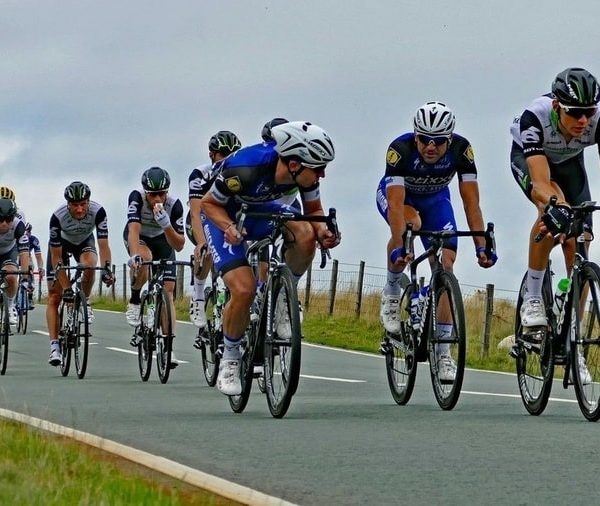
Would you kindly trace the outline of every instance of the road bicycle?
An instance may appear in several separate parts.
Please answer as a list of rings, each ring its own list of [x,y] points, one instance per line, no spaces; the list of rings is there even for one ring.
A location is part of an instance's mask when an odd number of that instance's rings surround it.
[[[138,361],[140,376],[143,382],[148,381],[151,372],[153,352],[156,353],[157,372],[161,383],[166,384],[170,375],[170,371],[174,366],[172,359],[172,350],[174,335],[172,330],[175,317],[166,291],[164,287],[164,279],[165,271],[168,266],[188,266],[193,269],[193,261],[184,261],[162,259],[140,262],[139,266],[150,266],[153,270],[147,289],[142,293],[140,309],[140,324],[135,327],[133,338],[131,342],[138,350]]]
[[[269,236],[251,243],[247,251],[247,257],[257,279],[261,252],[268,248],[268,272],[263,291],[259,296],[256,318],[250,318],[250,323],[241,343],[242,358],[240,371],[242,388],[241,395],[229,396],[230,407],[238,414],[244,410],[249,399],[253,377],[264,376],[264,387],[270,412],[273,417],[280,418],[286,414],[299,382],[301,359],[301,326],[297,290],[292,274],[284,259],[284,228],[288,221],[325,222],[330,231],[339,237],[335,209],[331,208],[327,216],[302,215],[292,212],[260,212],[248,211],[248,206],[243,204],[237,216],[237,230],[242,231],[246,217],[270,221],[273,226]],[[277,325],[281,318],[288,320],[290,328],[286,335],[277,334]]]
[[[388,384],[393,398],[400,406],[408,402],[413,392],[417,370],[417,363],[429,360],[430,374],[435,397],[441,409],[450,410],[457,404],[460,395],[464,374],[466,347],[465,316],[462,295],[458,281],[453,273],[444,270],[442,263],[442,252],[446,241],[453,237],[486,237],[485,255],[489,258],[495,257],[494,224],[488,223],[486,231],[458,231],[452,230],[430,231],[415,231],[409,223],[405,235],[406,254],[414,255],[414,236],[428,237],[432,243],[426,251],[410,262],[410,279],[400,299],[400,332],[396,334],[385,331],[380,351],[385,357]],[[433,258],[431,278],[428,286],[420,286],[417,276],[417,269],[420,262]],[[442,377],[440,370],[448,359],[455,364],[454,378]],[[452,328],[441,336],[436,331],[441,323],[448,325]],[[447,306],[448,316],[441,322],[440,317],[441,302]],[[440,347],[448,350],[441,352]],[[394,251],[392,257],[399,253]]]
[[[61,271],[74,272],[73,277],[69,276],[68,281],[72,288],[72,294],[64,291],[58,310],[59,316],[59,335],[58,339],[61,355],[60,371],[63,377],[69,376],[71,361],[71,354],[73,353],[77,378],[84,379],[87,369],[90,334],[88,316],[88,301],[82,286],[82,274],[87,270],[106,271],[108,267],[88,266],[79,264],[74,266],[64,265],[58,265],[55,271],[57,275]]]
[[[569,276],[570,286],[560,303],[561,307],[555,302],[552,279],[553,273],[549,262],[543,279],[542,294],[548,325],[543,327],[522,328],[520,311],[525,291],[526,274],[520,287],[515,316],[515,343],[510,354],[515,358],[519,390],[526,410],[533,415],[540,415],[547,405],[552,387],[555,367],[564,366],[563,388],[573,385],[581,412],[588,421],[600,420],[600,269],[597,264],[588,260],[584,227],[586,217],[600,208],[595,202],[589,201],[572,207],[574,214],[570,233],[576,240],[576,251],[574,264]],[[557,199],[552,198],[546,209],[555,204]]]
[[[0,375],[4,375],[7,367],[9,343],[9,337],[11,333],[9,315],[9,298],[7,292],[8,284],[5,278],[10,275],[27,275],[31,272],[22,270],[12,271],[7,271],[0,268]]]
[[[223,316],[223,309],[229,298],[229,293],[221,278],[213,267],[211,274],[211,281],[210,285],[206,286],[204,294],[205,298],[204,303],[207,320],[205,327],[198,330],[198,334],[194,346],[201,351],[202,365],[203,373],[208,385],[212,387],[216,384],[220,362],[223,350],[223,332],[222,328]]]
[[[32,309],[29,297],[33,291],[33,287],[29,281],[21,276],[19,279],[15,305],[18,317],[17,326],[17,333],[26,334],[28,325],[28,312]],[[28,279],[31,279],[32,270],[31,272]]]

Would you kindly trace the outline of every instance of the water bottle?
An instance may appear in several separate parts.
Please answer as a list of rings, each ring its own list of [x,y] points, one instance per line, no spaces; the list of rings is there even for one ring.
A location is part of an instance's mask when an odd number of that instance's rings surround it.
[[[570,280],[567,278],[562,278],[558,283],[556,291],[554,297],[553,311],[555,316],[559,316],[563,307],[566,295],[570,288]]]
[[[153,302],[151,302],[147,304],[147,325],[152,325],[154,321],[155,306]]]
[[[420,326],[422,318],[425,301],[428,293],[428,286],[423,286],[419,291],[412,294],[411,299],[411,308],[410,312],[413,329],[418,329]]]
[[[261,282],[258,282],[255,297],[253,302],[251,306],[251,314],[250,312],[251,321],[257,321],[260,317],[260,313],[262,305],[263,296],[264,296],[265,283]]]

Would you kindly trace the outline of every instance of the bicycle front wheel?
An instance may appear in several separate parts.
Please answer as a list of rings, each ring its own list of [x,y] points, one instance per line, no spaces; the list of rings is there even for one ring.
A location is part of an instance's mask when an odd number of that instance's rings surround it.
[[[17,331],[25,335],[27,331],[28,322],[29,304],[29,296],[26,290],[21,286],[19,286],[17,297],[17,304],[18,318]]]
[[[84,293],[80,291],[77,295],[75,302],[73,317],[73,335],[71,336],[74,353],[74,358],[76,371],[78,379],[84,379],[86,371],[88,359],[89,339],[89,325],[87,315],[87,302]]]
[[[597,421],[600,417],[600,268],[595,264],[586,262],[580,272],[580,292],[574,296],[572,309],[570,330],[571,334],[571,362],[576,395],[580,409],[585,418],[590,421]]]
[[[413,285],[409,285],[402,296],[400,302],[400,317],[401,327],[398,335],[385,332],[381,350],[385,357],[386,368],[388,383],[394,401],[400,405],[405,405],[411,397],[414,387],[417,369],[416,351],[416,341],[410,318],[410,303],[414,289]]]
[[[205,313],[207,317],[207,323],[205,327],[199,330],[198,337],[201,352],[203,372],[208,385],[212,387],[216,384],[220,360],[220,352],[219,347],[222,341],[222,326],[221,328],[222,315],[221,317],[222,307],[217,307],[217,300],[216,284],[205,293]]]
[[[536,416],[541,414],[547,405],[551,390],[554,371],[554,356],[551,339],[551,333],[546,329],[540,330],[534,333],[524,333],[521,323],[520,310],[522,305],[527,273],[525,274],[520,287],[515,316],[515,346],[513,352],[516,356],[516,369],[520,394],[526,410],[532,415]],[[551,290],[551,281],[547,270],[543,282],[542,295],[544,304],[546,308],[552,307],[553,301]]]
[[[459,284],[455,276],[451,272],[440,271],[435,277],[433,285],[435,292],[430,300],[430,304],[438,304],[435,308],[430,306],[427,310],[429,314],[428,321],[428,347],[430,370],[434,394],[440,407],[445,410],[452,410],[458,401],[461,391],[464,373],[466,350],[465,319],[463,302]]]
[[[4,294],[0,294],[0,374],[4,375],[7,367],[8,353],[9,340],[10,328],[8,306],[6,296]]]
[[[142,298],[140,309],[140,323],[135,329],[134,334],[137,338],[138,357],[138,361],[140,376],[143,382],[146,382],[149,378],[152,366],[153,340],[148,329],[153,325],[153,321],[148,322],[148,307],[151,301],[151,297],[146,294]]]
[[[66,323],[69,313],[72,318],[73,308],[73,304],[71,303],[66,304],[61,301],[59,309],[59,344],[61,355],[60,371],[63,377],[65,377],[69,374],[71,359],[71,348],[69,345],[68,340],[70,336],[70,328]]]
[[[169,300],[164,290],[162,289],[158,298],[155,310],[154,320],[156,332],[156,352],[157,368],[160,381],[164,384],[168,381],[171,369],[172,353],[172,342],[173,338],[172,329],[173,317]]]
[[[291,272],[287,266],[281,266],[272,277],[267,287],[266,300],[269,305],[267,309],[267,327],[268,331],[264,342],[264,371],[266,395],[269,409],[273,417],[280,418],[285,415],[289,407],[292,397],[295,393],[299,382],[301,358],[301,331],[297,293]]]

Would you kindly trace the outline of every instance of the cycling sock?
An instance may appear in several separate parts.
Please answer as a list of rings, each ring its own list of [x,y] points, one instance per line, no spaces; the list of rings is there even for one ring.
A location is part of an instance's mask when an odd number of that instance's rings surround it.
[[[133,289],[132,287],[131,292],[131,296],[129,300],[130,304],[140,304],[141,302],[140,293],[141,295],[141,289]]]
[[[223,359],[230,360],[239,360],[241,357],[240,346],[241,336],[237,338],[234,338],[224,335],[224,344]]]
[[[528,299],[534,297],[541,297],[543,279],[545,270],[536,270],[528,268],[527,274],[526,287],[526,292],[523,299]]]
[[[50,347],[51,351],[58,350],[56,351],[60,351],[59,341],[54,339],[50,341]]]
[[[438,323],[436,327],[435,336],[437,339],[444,338],[450,338],[452,334],[453,324],[442,324]],[[436,345],[436,350],[438,355],[449,354],[450,348],[450,343],[442,343]]]
[[[387,281],[384,287],[383,294],[386,295],[401,295],[402,290],[400,282],[403,276],[401,272],[394,272],[387,270]]]
[[[194,277],[193,292],[193,299],[196,300],[204,300],[204,295],[205,279],[200,280],[199,278]]]

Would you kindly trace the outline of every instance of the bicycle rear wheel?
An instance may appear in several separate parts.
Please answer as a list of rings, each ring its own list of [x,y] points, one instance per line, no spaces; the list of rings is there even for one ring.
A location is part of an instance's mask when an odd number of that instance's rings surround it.
[[[292,398],[296,391],[299,381],[301,361],[301,331],[297,293],[291,272],[287,266],[281,266],[271,277],[267,287],[265,296],[268,304],[267,313],[271,318],[266,325],[268,330],[264,342],[264,369],[265,385],[268,407],[273,417],[280,418],[286,414]]]
[[[400,405],[405,405],[411,397],[414,387],[417,369],[416,351],[416,341],[410,318],[410,303],[414,289],[413,285],[408,285],[403,294],[400,301],[400,331],[398,335],[385,332],[381,350],[385,357],[387,379],[391,394],[395,402]]]
[[[164,290],[161,290],[156,305],[154,319],[156,331],[156,352],[157,368],[160,381],[164,384],[168,381],[171,369],[172,353],[172,342],[173,338],[172,329],[173,317],[169,300]]]
[[[7,366],[8,354],[10,327],[7,298],[3,292],[0,296],[0,374],[4,376]]]
[[[68,314],[73,312],[73,304],[71,303],[66,304],[61,301],[59,309],[59,345],[61,357],[60,369],[62,376],[66,377],[69,373],[71,360],[71,348],[68,344],[70,326],[66,324],[66,321]]]
[[[600,269],[596,264],[586,263],[580,271],[580,293],[574,295],[571,315],[572,319],[570,328],[571,336],[571,362],[576,395],[580,409],[585,418],[590,421],[597,421],[600,417]]]
[[[520,394],[526,410],[532,415],[536,416],[541,414],[547,405],[551,390],[554,371],[554,355],[552,347],[551,333],[546,329],[542,329],[538,332],[531,334],[524,334],[521,323],[520,310],[522,304],[527,274],[525,274],[520,287],[515,316],[515,346],[513,351],[516,356],[516,369]],[[553,300],[549,271],[545,272],[542,290],[543,301],[546,308],[552,308]]]
[[[141,378],[143,382],[146,382],[149,378],[152,366],[153,340],[150,334],[149,327],[153,325],[153,321],[148,322],[148,307],[152,300],[152,299],[146,292],[142,297],[140,309],[140,323],[135,329],[134,334],[137,338],[138,342],[138,364]]]
[[[431,378],[434,394],[440,407],[445,410],[450,410],[454,408],[459,398],[463,382],[466,352],[466,338],[464,309],[462,296],[458,281],[452,272],[440,271],[435,277],[433,285],[435,290],[434,297],[430,299],[430,306],[428,310],[428,349]],[[449,307],[449,319],[440,320],[442,314],[440,307],[447,303]],[[441,333],[440,325],[448,325],[447,329]],[[438,304],[434,309],[433,304]]]
[[[217,301],[216,284],[205,292],[205,311],[207,318],[207,323],[205,327],[199,330],[198,339],[199,337],[203,372],[208,385],[212,387],[216,384],[220,360],[220,352],[219,347],[222,341],[222,315],[221,317],[222,308],[217,308]]]
[[[74,305],[73,322],[73,330],[72,341],[75,365],[77,376],[80,380],[84,378],[86,372],[88,359],[89,341],[89,325],[87,315],[87,302],[83,292],[78,292]]]

